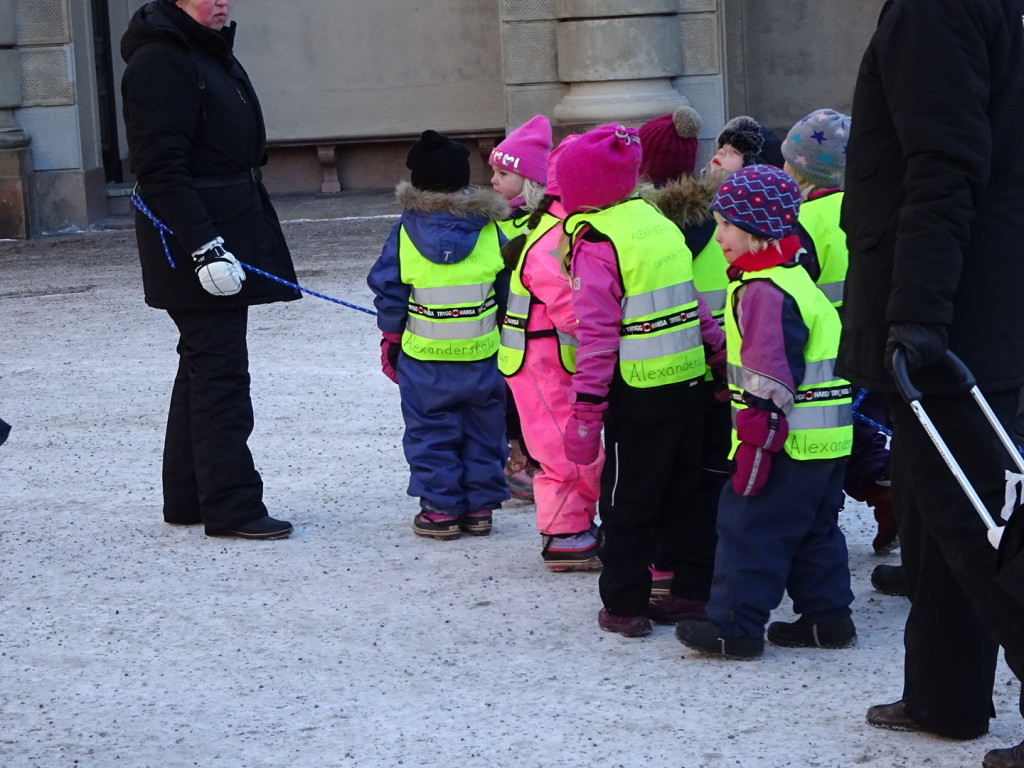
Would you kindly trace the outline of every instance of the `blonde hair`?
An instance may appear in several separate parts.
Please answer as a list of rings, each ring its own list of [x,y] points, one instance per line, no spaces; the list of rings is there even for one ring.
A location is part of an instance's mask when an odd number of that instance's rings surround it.
[[[793,168],[791,163],[786,162],[789,167],[787,171],[796,181],[800,189],[801,195],[801,201],[806,202],[812,193],[823,188],[809,181],[801,175],[797,169]]]
[[[766,238],[747,233],[748,235],[750,247],[750,252],[755,253],[774,247],[775,249],[779,249],[779,241],[772,238]]]
[[[520,194],[524,201],[523,206],[526,210],[533,211],[537,209],[545,195],[545,186],[529,178],[523,177],[523,187]]]

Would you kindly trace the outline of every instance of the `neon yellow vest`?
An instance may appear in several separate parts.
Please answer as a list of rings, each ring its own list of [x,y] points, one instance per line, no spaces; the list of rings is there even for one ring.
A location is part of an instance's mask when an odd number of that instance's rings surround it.
[[[521,234],[523,234],[530,215],[528,212],[522,216],[507,219],[496,222],[497,226],[506,237],[510,240]]]
[[[511,276],[508,306],[501,326],[500,341],[501,345],[498,355],[498,367],[503,375],[510,376],[516,373],[521,367],[525,358],[526,345],[529,338],[526,329],[533,297],[522,282],[522,275],[531,247],[549,232],[562,224],[562,219],[545,213],[538,224],[528,235],[519,261]],[[558,338],[561,365],[569,373],[575,372],[575,355],[576,339],[555,328],[551,333]]]
[[[806,201],[801,206],[798,218],[798,224],[803,227],[812,240],[821,270],[817,281],[818,286],[836,308],[842,305],[844,283],[848,266],[848,253],[845,234],[839,225],[840,211],[844,193],[840,191]]]
[[[739,410],[748,407],[742,402],[743,384],[745,372],[740,355],[742,341],[735,315],[735,293],[744,284],[758,280],[768,280],[795,300],[802,319],[810,332],[804,350],[806,368],[803,381],[798,385],[794,406],[788,416],[789,434],[785,447],[786,454],[797,460],[842,458],[849,455],[852,443],[852,389],[848,382],[835,376],[834,367],[840,335],[840,320],[835,309],[802,267],[775,266],[730,283],[727,296],[726,339],[729,379],[733,410],[732,455],[739,444],[735,428],[735,418]]]
[[[459,263],[439,264],[430,261],[419,252],[404,227],[400,227],[398,252],[401,280],[411,286],[406,327],[402,337],[402,349],[411,358],[426,361],[474,361],[486,359],[497,352],[499,341],[496,319],[497,305],[493,285],[495,277],[504,267],[499,245],[498,227],[493,221],[482,227],[472,252]]]
[[[726,293],[729,282],[727,271],[728,264],[719,245],[713,236],[702,250],[693,259],[693,278],[696,289],[706,303],[711,314],[721,326],[724,322]]]
[[[692,258],[679,229],[647,202],[636,198],[598,212],[575,214],[566,221],[565,230],[573,241],[585,222],[609,239],[615,251],[624,292],[621,303],[622,315],[620,330],[619,372],[627,385],[643,389],[688,381],[705,375],[705,363],[692,270]]]

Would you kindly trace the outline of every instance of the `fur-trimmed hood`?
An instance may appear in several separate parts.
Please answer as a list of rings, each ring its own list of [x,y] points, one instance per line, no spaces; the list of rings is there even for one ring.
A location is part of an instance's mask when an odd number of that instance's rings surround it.
[[[684,177],[659,188],[652,187],[641,189],[641,197],[651,203],[683,231],[707,222],[712,216],[709,206],[722,179],[717,176],[707,176],[699,179]]]
[[[396,187],[396,199],[405,211],[413,211],[430,214],[446,213],[458,217],[482,216],[497,221],[507,218],[510,213],[510,209],[506,201],[494,190],[472,187],[449,193],[421,190],[415,187],[408,181],[401,181]]]
[[[450,193],[419,190],[406,180],[396,186],[396,200],[402,207],[401,223],[417,248],[426,258],[435,263],[456,263],[466,258],[476,245],[481,229],[489,223],[507,218],[510,212],[507,202],[493,190],[472,187]]]

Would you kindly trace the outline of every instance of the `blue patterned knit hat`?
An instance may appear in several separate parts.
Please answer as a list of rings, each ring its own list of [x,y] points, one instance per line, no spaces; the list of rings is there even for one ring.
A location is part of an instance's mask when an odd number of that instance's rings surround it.
[[[790,175],[772,166],[760,164],[745,167],[729,176],[718,189],[710,206],[712,211],[716,211],[724,218],[744,231],[758,237],[780,240],[791,233],[796,222],[799,211],[801,196],[799,185]]]

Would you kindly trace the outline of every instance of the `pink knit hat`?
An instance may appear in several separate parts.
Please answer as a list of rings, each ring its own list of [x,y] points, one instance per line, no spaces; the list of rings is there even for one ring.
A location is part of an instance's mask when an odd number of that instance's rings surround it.
[[[564,208],[570,214],[581,210],[602,208],[625,199],[637,186],[642,155],[638,129],[618,124],[609,124],[600,126],[582,135],[562,149],[555,165]]]
[[[527,122],[514,130],[492,150],[489,160],[489,165],[495,168],[512,172],[543,185],[547,178],[547,162],[552,146],[552,130],[548,118],[543,115],[536,115]]]
[[[555,164],[567,145],[579,138],[580,134],[572,134],[565,137],[551,153],[549,159],[547,170],[547,182],[545,190],[546,194],[554,196],[561,197],[561,189],[559,185],[555,168]]]

